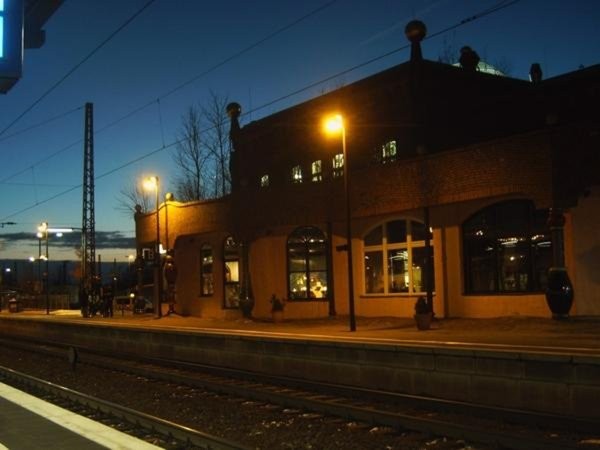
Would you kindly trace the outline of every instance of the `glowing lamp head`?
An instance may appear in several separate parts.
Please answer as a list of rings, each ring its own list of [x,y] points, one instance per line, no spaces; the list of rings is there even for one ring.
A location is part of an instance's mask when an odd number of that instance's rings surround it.
[[[343,131],[344,127],[343,117],[339,114],[336,114],[326,118],[324,122],[324,129],[326,133],[331,134],[338,134]]]
[[[45,233],[47,231],[48,227],[48,226],[47,222],[42,222],[38,227],[38,232],[41,233]]]
[[[158,188],[158,177],[156,176],[152,176],[145,179],[144,178],[143,185],[144,189],[149,190],[157,190]]]

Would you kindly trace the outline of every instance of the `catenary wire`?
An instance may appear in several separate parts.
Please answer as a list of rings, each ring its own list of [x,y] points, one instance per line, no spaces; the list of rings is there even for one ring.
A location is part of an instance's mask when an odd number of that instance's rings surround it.
[[[105,125],[94,132],[95,136],[104,131],[135,115],[139,112],[157,103],[160,109],[160,99],[163,99],[177,92],[190,84],[207,75],[219,68],[287,30],[318,13],[331,6],[339,0],[330,0],[330,1],[309,12],[269,34],[239,51],[231,55],[200,73],[171,89],[154,100],[148,102],[138,107],[119,118]],[[0,184],[17,176],[28,170],[41,164],[71,148],[75,145],[83,142],[83,138],[76,142],[60,149],[54,152],[47,157],[16,173],[0,180]]]
[[[48,89],[30,105],[18,116],[5,127],[0,133],[1,136],[29,112],[47,96],[53,91],[75,72],[80,67],[86,62],[103,47],[131,23],[156,0],[150,0],[131,16],[105,39],[99,44],[89,53]]]
[[[37,123],[25,128],[19,130],[11,134],[6,135],[0,138],[0,142],[4,141],[19,135],[30,131],[60,119],[83,109],[84,107],[80,106],[65,112],[61,114],[47,119],[41,122]]]
[[[243,114],[244,116],[260,110],[326,82],[332,79],[363,67],[374,62],[396,53],[409,47],[409,45],[404,45],[391,51],[321,80],[310,84],[304,87],[259,106]],[[462,20],[455,24],[445,28],[426,37],[425,39],[430,39],[439,35],[455,29],[517,3],[521,0],[516,0],[508,1],[504,0],[495,6]],[[150,157],[164,150],[175,146],[184,141],[180,139],[155,149],[107,171],[95,177],[95,181],[101,179],[116,172]],[[0,219],[2,222],[32,209],[42,204],[46,203],[82,187],[81,183],[34,204],[17,211]],[[215,127],[208,127],[200,132],[206,132],[211,130]]]

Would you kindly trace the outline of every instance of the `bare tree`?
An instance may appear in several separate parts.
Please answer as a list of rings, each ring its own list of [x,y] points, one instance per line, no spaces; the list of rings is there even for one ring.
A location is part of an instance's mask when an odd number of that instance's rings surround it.
[[[228,132],[228,119],[226,111],[226,107],[229,98],[220,96],[210,90],[208,102],[202,109],[203,118],[207,124],[206,132],[204,136],[204,142],[214,166],[214,197],[220,197],[229,193],[231,184],[231,179],[229,168],[230,146]]]
[[[129,216],[135,213],[136,205],[140,205],[143,213],[150,211],[150,204],[151,206],[150,196],[142,187],[139,183],[132,183],[127,186],[123,187],[120,191],[119,197],[117,199],[118,203],[116,209]]]
[[[204,199],[209,197],[208,192],[207,181],[212,179],[212,171],[210,165],[211,154],[207,147],[202,143],[202,133],[201,112],[196,106],[190,106],[186,112],[182,115],[182,125],[177,137],[178,142],[172,155],[179,172],[175,179],[174,185],[178,198],[184,201],[191,201]]]
[[[182,201],[192,201],[215,197],[220,197],[229,193],[231,189],[231,176],[229,171],[230,147],[228,131],[228,118],[226,112],[227,98],[218,95],[211,91],[207,103],[200,106],[190,106],[182,117],[182,124],[177,136],[178,143],[172,154],[178,173],[173,184],[178,198]]]
[[[495,69],[506,76],[511,76],[513,67],[512,62],[505,57],[501,57],[497,59],[496,59],[492,65]]]
[[[458,58],[459,52],[455,49],[453,44],[448,41],[446,37],[444,37],[442,45],[438,55],[438,62],[452,65],[458,62]]]

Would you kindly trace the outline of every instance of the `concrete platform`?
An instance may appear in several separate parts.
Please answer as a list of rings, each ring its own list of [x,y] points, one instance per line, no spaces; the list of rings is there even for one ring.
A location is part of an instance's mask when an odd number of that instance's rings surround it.
[[[127,312],[123,315],[118,310],[112,318],[93,317],[84,319],[77,310],[58,310],[46,315],[44,311],[26,311],[18,313],[0,312],[0,317],[75,322],[147,328],[214,331],[229,334],[254,336],[262,334],[272,336],[375,342],[402,343],[420,345],[447,346],[461,348],[482,348],[512,350],[525,350],[569,354],[600,354],[600,317],[586,317],[576,316],[563,320],[517,316],[488,319],[443,319],[434,321],[430,330],[424,331],[417,330],[413,319],[388,317],[376,318],[357,318],[357,331],[349,332],[348,317],[341,316],[309,320],[286,320],[280,323],[255,319],[243,319],[225,320],[169,315],[158,319],[149,314],[138,315]]]
[[[93,348],[130,357],[137,355],[174,359],[269,374],[403,393],[436,397],[506,407],[600,419],[600,318],[576,318],[560,321],[549,319],[517,317],[494,319],[446,319],[437,321],[433,330],[418,331],[413,320],[396,318],[358,319],[356,332],[349,332],[347,318],[339,317],[317,320],[294,320],[281,323],[242,319],[226,321],[187,317],[169,316],[157,319],[150,315],[117,315],[112,318],[82,318],[77,311],[56,311],[49,315],[38,312],[0,313],[0,335],[48,340],[81,347]]]
[[[97,450],[109,448],[127,450],[156,450],[160,448],[118,431],[110,427],[81,416],[32,396],[0,382],[0,441],[0,449],[9,449],[32,450],[42,449],[73,450]]]

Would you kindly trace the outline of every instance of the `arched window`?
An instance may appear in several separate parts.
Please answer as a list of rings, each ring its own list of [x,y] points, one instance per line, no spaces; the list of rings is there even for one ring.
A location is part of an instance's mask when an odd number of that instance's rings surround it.
[[[380,225],[372,229],[364,238],[364,278],[365,294],[377,294],[422,293],[426,292],[424,268],[426,257],[425,239],[426,231],[424,224],[411,220],[393,220]],[[433,259],[431,259],[432,269],[433,271]]]
[[[230,308],[228,309],[238,308],[240,295],[240,271],[241,267],[240,262],[240,250],[239,246],[235,241],[231,235],[225,240],[224,247],[224,308]]]
[[[209,296],[213,295],[214,291],[213,278],[213,256],[212,247],[208,244],[204,244],[201,248],[200,254],[201,262],[201,275],[200,279],[201,283],[201,296]]]
[[[506,293],[542,291],[546,286],[548,270],[551,264],[551,241],[546,222],[549,210],[536,210],[532,202],[527,200],[515,200],[495,204],[480,210],[463,223],[462,232],[464,253],[465,289],[466,293]]]
[[[298,228],[292,232],[288,238],[287,244],[288,266],[288,299],[301,299],[328,298],[328,288],[327,284],[328,276],[327,245],[326,235],[316,227],[307,226]]]

